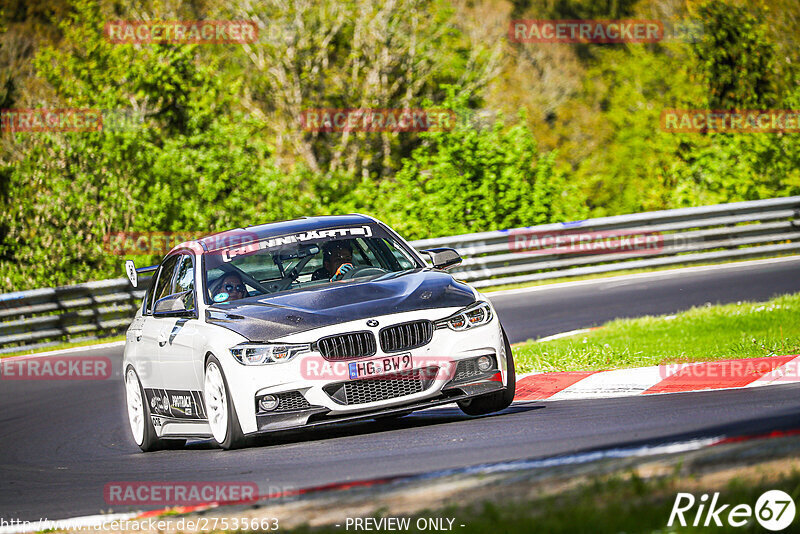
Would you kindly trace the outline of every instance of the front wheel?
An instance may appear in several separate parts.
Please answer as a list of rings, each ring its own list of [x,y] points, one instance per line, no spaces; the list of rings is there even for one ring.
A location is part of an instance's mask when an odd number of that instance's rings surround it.
[[[204,397],[209,424],[214,439],[222,449],[235,449],[244,445],[244,439],[235,409],[230,396],[229,388],[219,361],[212,354],[206,363],[204,385]]]
[[[125,378],[126,396],[126,400],[129,422],[134,440],[143,452],[148,452],[158,450],[164,447],[165,443],[159,439],[154,428],[145,395],[137,374],[133,368],[129,367],[126,372]]]
[[[459,408],[466,414],[476,416],[501,411],[508,407],[513,401],[515,393],[515,386],[516,382],[515,373],[515,368],[510,344],[504,330],[503,331],[504,349],[506,354],[507,364],[507,387],[503,390],[484,395],[458,403]]]

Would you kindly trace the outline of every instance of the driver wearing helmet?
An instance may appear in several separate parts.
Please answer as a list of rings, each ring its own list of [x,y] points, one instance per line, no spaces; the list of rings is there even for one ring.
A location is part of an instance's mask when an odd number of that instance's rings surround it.
[[[326,279],[332,281],[340,280],[343,275],[354,268],[352,256],[352,246],[349,240],[336,240],[327,242],[322,245],[323,257],[323,266],[316,270],[312,275],[312,280],[322,280]]]

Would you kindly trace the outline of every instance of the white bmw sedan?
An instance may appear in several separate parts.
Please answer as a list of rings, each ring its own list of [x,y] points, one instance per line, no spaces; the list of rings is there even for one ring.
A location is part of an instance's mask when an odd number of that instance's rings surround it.
[[[363,215],[306,218],[233,230],[180,244],[168,253],[159,266],[136,269],[131,261],[125,266],[134,287],[141,272],[154,272],[141,306],[127,332],[123,366],[129,422],[134,439],[143,451],[155,450],[179,440],[211,438],[225,449],[243,446],[248,436],[352,420],[404,416],[412,411],[454,402],[468,415],[481,415],[505,409],[514,398],[515,374],[510,346],[492,305],[479,292],[444,271],[462,261],[454,249],[427,249],[432,267],[403,239],[383,223]]]

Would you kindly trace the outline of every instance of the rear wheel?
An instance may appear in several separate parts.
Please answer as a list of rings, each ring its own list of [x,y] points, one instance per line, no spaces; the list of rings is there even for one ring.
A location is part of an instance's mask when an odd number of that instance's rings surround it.
[[[483,415],[503,410],[509,406],[513,402],[515,391],[516,378],[515,377],[515,368],[510,344],[504,330],[502,330],[507,363],[507,387],[503,390],[492,393],[457,403],[459,407],[466,415]]]
[[[204,397],[209,424],[214,439],[222,449],[234,449],[243,446],[245,442],[234,406],[231,400],[228,385],[223,372],[222,367],[218,360],[212,354],[206,363],[204,385]]]

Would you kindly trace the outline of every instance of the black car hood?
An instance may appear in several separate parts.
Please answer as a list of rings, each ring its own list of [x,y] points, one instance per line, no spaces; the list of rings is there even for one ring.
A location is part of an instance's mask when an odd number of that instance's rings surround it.
[[[446,273],[427,269],[421,269],[382,277],[364,282],[352,282],[277,294],[273,296],[263,295],[209,308],[206,315],[207,322],[227,328],[242,335],[251,341],[268,341],[291,334],[344,322],[371,318],[382,315],[426,309],[452,307],[464,307],[476,301],[471,288]]]

